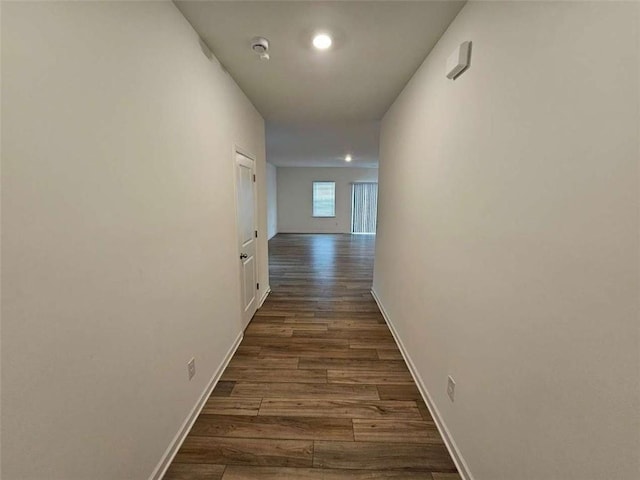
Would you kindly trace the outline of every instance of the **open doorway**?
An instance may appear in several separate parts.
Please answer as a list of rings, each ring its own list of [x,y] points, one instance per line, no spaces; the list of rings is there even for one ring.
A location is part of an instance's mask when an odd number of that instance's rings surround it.
[[[352,183],[352,209],[351,232],[355,234],[376,234],[378,184],[373,182]]]

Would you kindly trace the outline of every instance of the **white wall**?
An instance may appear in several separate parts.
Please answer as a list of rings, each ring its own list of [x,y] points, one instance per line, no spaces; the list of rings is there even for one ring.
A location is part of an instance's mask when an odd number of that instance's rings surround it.
[[[378,177],[378,169],[366,168],[332,167],[278,167],[278,231],[282,233],[351,233],[351,183],[356,182],[376,182]],[[312,213],[312,185],[314,181],[336,181],[336,218],[313,218]]]
[[[277,168],[273,165],[267,162],[266,167],[266,179],[267,201],[267,235],[269,239],[278,233],[277,192]]]
[[[2,6],[2,411],[3,479],[107,480],[148,478],[241,331],[232,151],[234,143],[257,155],[260,203],[259,228],[266,232],[264,121],[231,78],[203,55],[195,33],[171,2],[5,2]],[[266,237],[261,236],[261,285],[267,288]],[[193,355],[196,359],[197,376],[188,382],[186,364]]]
[[[639,151],[638,4],[606,2],[468,2],[382,121],[379,214],[374,287],[475,480],[594,480],[602,478],[629,480],[639,479],[639,246]],[[471,68],[454,82],[445,78],[445,60],[455,47],[465,40],[474,41]],[[450,402],[445,392],[448,373],[457,381],[455,404]]]

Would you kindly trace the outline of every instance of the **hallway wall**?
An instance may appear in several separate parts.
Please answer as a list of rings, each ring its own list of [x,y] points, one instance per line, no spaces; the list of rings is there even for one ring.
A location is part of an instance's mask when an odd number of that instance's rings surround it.
[[[277,188],[277,167],[267,162],[266,167],[267,204],[267,236],[268,240],[278,233]]]
[[[241,332],[233,162],[234,143],[256,155],[260,198],[259,229],[266,232],[264,120],[226,72],[203,54],[196,34],[171,2],[3,2],[2,17],[2,479],[148,479]],[[266,234],[259,245],[262,294],[267,287]],[[195,356],[196,376],[189,382],[186,364]]]
[[[351,233],[351,183],[356,182],[376,182],[378,177],[378,168],[322,167],[278,167],[278,232],[283,233]],[[314,181],[336,181],[336,218],[313,218],[312,213],[312,185]]]
[[[639,130],[638,23],[640,7],[634,3],[600,2],[468,2],[382,120],[378,226],[374,289],[475,480],[594,480],[602,478],[639,479],[639,256]],[[454,82],[445,77],[445,61],[458,44],[473,41],[471,68]],[[457,381],[454,404],[447,397],[447,374]]]

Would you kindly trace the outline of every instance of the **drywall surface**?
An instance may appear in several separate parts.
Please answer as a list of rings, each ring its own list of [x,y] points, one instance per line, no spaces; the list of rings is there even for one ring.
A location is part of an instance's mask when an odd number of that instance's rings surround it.
[[[278,233],[278,227],[277,220],[278,222],[277,201],[277,167],[267,162],[266,167],[267,212],[267,230],[268,240]]]
[[[377,182],[378,174],[377,168],[320,167],[278,167],[278,232],[283,233],[351,233],[351,213],[352,193],[351,184],[355,182]],[[336,218],[313,218],[312,213],[312,185],[314,181],[336,181]]]
[[[382,120],[379,210],[374,286],[475,480],[594,480],[602,478],[639,479],[639,283],[639,136],[638,19],[637,4],[612,2],[468,2]],[[445,60],[461,42],[473,41],[471,68],[454,82],[446,78]],[[455,403],[446,396],[447,374],[457,381]]]
[[[2,478],[8,480],[148,479],[240,332],[240,306],[233,162],[234,143],[257,156],[260,201],[259,228],[266,232],[264,120],[216,60],[205,57],[196,34],[171,2],[5,2],[2,6],[2,346]],[[267,286],[265,235],[261,251],[261,285]],[[194,356],[196,360],[196,376],[189,382],[186,364]]]

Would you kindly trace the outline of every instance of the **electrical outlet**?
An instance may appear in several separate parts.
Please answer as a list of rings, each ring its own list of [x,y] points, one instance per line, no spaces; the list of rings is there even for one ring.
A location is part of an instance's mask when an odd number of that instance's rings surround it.
[[[448,376],[447,389],[447,394],[452,402],[454,402],[455,392],[455,388],[456,384],[454,380],[451,376]]]
[[[190,381],[195,375],[196,371],[195,362],[195,358],[193,358],[188,362],[187,366],[188,372],[188,377]]]

